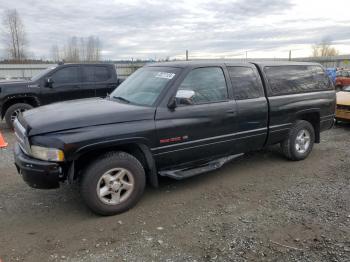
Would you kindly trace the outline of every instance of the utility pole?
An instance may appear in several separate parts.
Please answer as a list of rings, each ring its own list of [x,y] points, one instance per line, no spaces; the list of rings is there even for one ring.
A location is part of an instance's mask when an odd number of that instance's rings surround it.
[[[289,51],[289,60],[290,62],[292,57],[291,50],[289,50]]]
[[[188,61],[188,50],[186,50],[186,61]]]
[[[248,52],[248,51],[244,52],[246,53],[246,60],[247,62]]]

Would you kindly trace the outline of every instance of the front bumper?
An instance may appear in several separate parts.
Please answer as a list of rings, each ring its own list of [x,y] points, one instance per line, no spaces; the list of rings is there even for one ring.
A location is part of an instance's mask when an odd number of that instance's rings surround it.
[[[58,188],[60,179],[59,179],[62,175],[63,169],[58,163],[39,160],[30,157],[24,154],[17,143],[16,143],[14,151],[15,164],[18,172],[22,177],[25,182],[30,186],[34,188],[43,189],[49,189]]]

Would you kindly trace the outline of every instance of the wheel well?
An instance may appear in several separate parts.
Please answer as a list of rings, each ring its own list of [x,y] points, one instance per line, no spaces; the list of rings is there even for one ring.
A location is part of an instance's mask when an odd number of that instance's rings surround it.
[[[121,145],[104,148],[97,149],[89,151],[79,156],[79,158],[75,160],[74,173],[74,179],[78,178],[82,173],[87,166],[87,163],[91,163],[97,159],[101,156],[109,152],[118,151],[122,151],[127,153],[133,156],[139,160],[145,171],[147,178],[150,179],[150,176],[154,175],[152,171],[154,167],[152,165],[145,154],[146,154],[140,145],[136,144],[124,144],[126,145]]]
[[[303,120],[307,121],[312,124],[313,127],[315,132],[315,143],[319,143],[320,141],[320,116],[318,112],[314,112],[312,113],[307,113],[303,114],[298,117],[298,120]]]
[[[12,98],[7,100],[4,104],[2,108],[1,114],[1,118],[3,119],[6,112],[9,107],[15,104],[20,103],[25,103],[30,105],[34,107],[35,107],[39,106],[39,102],[37,98],[33,97],[20,97],[16,98]]]

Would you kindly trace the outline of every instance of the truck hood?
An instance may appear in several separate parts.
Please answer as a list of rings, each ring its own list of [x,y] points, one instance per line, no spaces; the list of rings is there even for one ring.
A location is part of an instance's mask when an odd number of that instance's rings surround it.
[[[155,108],[146,107],[133,105],[106,99],[98,98],[90,98],[57,103],[56,103],[40,107],[24,112],[22,117],[29,136],[41,134],[91,126],[101,125],[133,121],[148,120],[154,119]]]
[[[3,86],[9,86],[19,84],[26,84],[30,81],[24,80],[0,80],[0,85]]]
[[[0,81],[0,83],[1,93],[6,94],[10,94],[14,93],[23,92],[24,90],[24,89],[32,87],[40,87],[35,83],[30,81],[20,80],[12,80],[8,81],[8,80],[6,81]]]

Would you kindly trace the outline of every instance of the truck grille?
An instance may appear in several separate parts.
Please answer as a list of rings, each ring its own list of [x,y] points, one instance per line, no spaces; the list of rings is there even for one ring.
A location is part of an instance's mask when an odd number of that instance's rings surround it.
[[[350,111],[350,106],[348,105],[339,105],[338,103],[337,108],[339,110],[345,110]]]
[[[28,139],[26,135],[26,131],[24,127],[22,126],[18,120],[17,118],[14,122],[14,128],[16,139],[23,152],[28,155],[29,155],[30,149]]]

